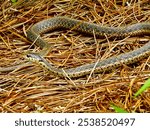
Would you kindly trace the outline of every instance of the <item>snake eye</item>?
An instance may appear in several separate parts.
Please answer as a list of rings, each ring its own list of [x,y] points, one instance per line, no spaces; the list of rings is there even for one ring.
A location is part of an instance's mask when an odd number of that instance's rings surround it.
[[[26,54],[26,58],[31,58],[31,55],[30,54]]]
[[[31,56],[28,54],[25,56],[28,58]]]

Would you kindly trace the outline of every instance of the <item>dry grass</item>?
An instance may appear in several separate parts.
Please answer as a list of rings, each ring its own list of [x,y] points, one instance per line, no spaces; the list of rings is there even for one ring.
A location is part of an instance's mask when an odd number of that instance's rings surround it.
[[[132,96],[136,92],[149,76],[150,71],[149,66],[149,58],[147,58],[134,65],[118,68],[109,73],[98,74],[94,74],[89,77],[88,75],[84,77],[70,80],[57,77],[51,74],[47,74],[40,66],[34,64],[11,72],[0,72],[0,112],[114,112],[110,104],[112,103],[130,112],[150,112],[150,89],[137,98],[133,99]],[[38,51],[38,47],[31,46],[31,43],[26,39],[25,32],[28,28],[37,22],[47,18],[50,18],[54,16],[65,16],[86,21],[92,22],[103,25],[116,26],[123,26],[129,24],[146,21],[150,21],[150,7],[149,0],[131,0],[131,2],[127,2],[126,0],[109,0],[108,2],[105,0],[30,0],[23,2],[25,0],[20,0],[19,4],[12,5],[10,1],[0,0],[0,58],[0,67],[4,67],[18,64],[25,61],[22,58],[22,51],[29,49],[33,49],[33,51]],[[67,30],[63,31],[57,31],[45,34],[43,38],[50,43],[55,44],[53,49],[46,58],[58,66],[67,68],[68,67],[73,67],[103,59],[133,50],[141,46],[149,40],[149,36],[127,38],[120,40],[98,39],[91,37],[87,37],[81,34]]]

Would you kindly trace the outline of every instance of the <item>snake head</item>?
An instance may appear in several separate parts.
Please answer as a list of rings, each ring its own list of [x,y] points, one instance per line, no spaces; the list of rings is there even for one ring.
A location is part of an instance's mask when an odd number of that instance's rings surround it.
[[[26,53],[25,57],[24,55],[25,59],[26,59],[33,62],[40,62],[44,59],[37,53],[31,52],[27,52],[29,53]]]
[[[47,60],[43,58],[40,54],[32,52],[29,52],[31,53],[27,53],[25,56],[25,60],[26,58],[27,60],[38,64],[44,67],[44,68],[48,68],[48,66],[52,67],[54,65],[51,63],[47,62]]]

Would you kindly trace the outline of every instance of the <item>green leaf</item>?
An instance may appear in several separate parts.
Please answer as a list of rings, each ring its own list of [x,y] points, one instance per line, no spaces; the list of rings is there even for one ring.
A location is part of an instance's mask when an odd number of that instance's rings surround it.
[[[150,87],[150,79],[149,79],[143,84],[145,85],[141,85],[143,86],[134,94],[134,97],[136,97],[142,93],[143,92]]]
[[[111,107],[116,111],[114,112],[121,113],[129,113],[127,111],[113,104],[111,104]]]

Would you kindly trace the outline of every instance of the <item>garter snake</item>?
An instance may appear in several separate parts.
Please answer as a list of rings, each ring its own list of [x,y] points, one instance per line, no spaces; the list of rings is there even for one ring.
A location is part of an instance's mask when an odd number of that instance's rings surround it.
[[[150,23],[138,23],[121,27],[112,27],[102,26],[92,23],[82,21],[64,17],[56,17],[48,19],[42,21],[35,24],[28,30],[27,31],[27,38],[33,42],[45,51],[43,51],[46,55],[48,51],[51,45],[50,45],[41,38],[40,34],[42,34],[46,32],[53,31],[57,29],[68,29],[88,34],[93,35],[93,31],[96,36],[100,37],[104,37],[106,35],[112,37],[123,37],[130,36],[145,35],[149,35],[150,33]],[[75,68],[65,69],[60,69],[56,67],[43,58],[43,56],[37,53],[35,53],[29,52],[26,56],[27,59],[33,62],[35,62],[41,65],[45,68],[51,73],[52,73],[61,77],[69,77],[71,78],[83,76],[89,74],[93,71],[93,73],[98,73],[110,70],[114,68],[122,66],[124,64],[130,64],[139,61],[144,58],[148,57],[150,54],[150,41],[143,46],[142,47],[127,53],[112,57],[109,58],[95,63],[87,64]]]

